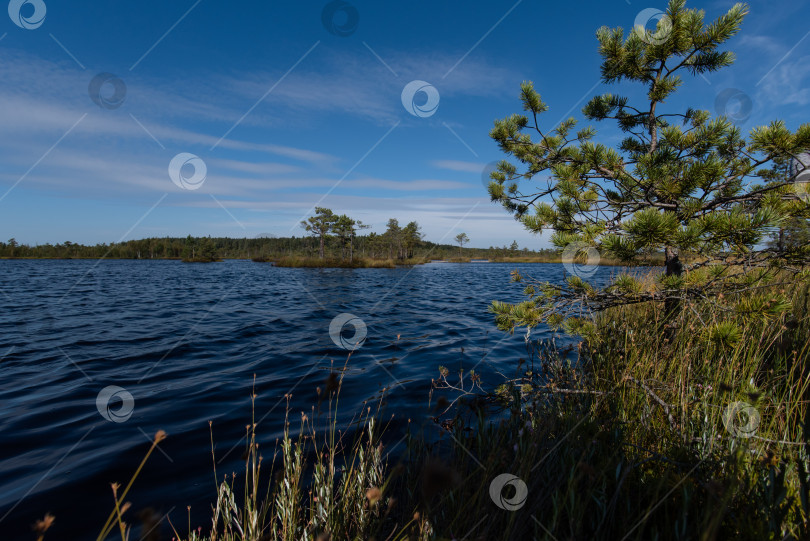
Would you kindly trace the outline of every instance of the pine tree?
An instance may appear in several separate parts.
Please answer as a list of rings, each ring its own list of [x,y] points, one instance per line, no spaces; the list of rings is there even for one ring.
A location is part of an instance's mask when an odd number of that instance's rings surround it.
[[[388,219],[386,232],[383,234],[387,237],[389,244],[389,259],[393,259],[395,248],[396,250],[396,257],[401,259],[402,247],[402,230],[397,219]]]
[[[542,321],[558,324],[584,305],[597,310],[642,299],[665,302],[670,313],[684,297],[731,291],[745,286],[719,271],[743,262],[767,270],[772,268],[773,251],[761,247],[772,231],[793,216],[806,212],[807,203],[797,190],[796,176],[779,176],[780,165],[810,148],[810,123],[792,133],[781,120],[754,129],[746,136],[725,115],[712,118],[709,112],[689,108],[684,111],[668,110],[666,103],[684,82],[682,75],[699,76],[731,65],[735,55],[719,47],[738,32],[749,7],[738,3],[711,24],[704,24],[704,11],[686,8],[684,0],[671,0],[654,33],[637,26],[626,38],[623,29],[602,27],[597,32],[603,82],[642,86],[645,98],[632,105],[627,97],[610,93],[593,97],[581,112],[590,121],[614,121],[625,137],[616,149],[595,141],[597,133],[593,126],[576,130],[577,121],[571,117],[549,131],[541,125],[548,107],[530,81],[521,84],[521,100],[526,114],[516,114],[496,122],[490,135],[517,164],[501,160],[489,185],[489,194],[533,233],[552,229],[551,242],[575,261],[585,252],[632,261],[664,253],[664,271],[659,289],[640,297],[635,282],[626,277],[598,290],[575,274],[562,287],[545,284],[529,291],[531,299],[518,305],[492,303],[497,322],[503,329],[535,325]],[[687,270],[713,274],[694,287],[701,274],[692,272],[690,289],[685,287],[683,255],[690,255]],[[541,176],[532,189],[526,188],[533,183],[516,181]]]
[[[459,245],[459,258],[460,256],[461,258],[463,245],[469,242],[469,237],[463,232],[458,234],[455,238],[456,243],[460,244]]]
[[[196,255],[196,250],[197,240],[190,235],[188,235],[185,241],[181,255],[183,261],[190,261],[195,259]]]
[[[200,243],[199,253],[196,259],[197,261],[206,262],[212,262],[218,259],[216,246],[210,236],[209,236],[202,239]]]
[[[341,257],[345,259],[347,249],[349,254],[349,260],[353,262],[354,244],[354,239],[356,238],[358,230],[370,228],[359,220],[353,219],[344,214],[336,217],[332,229],[334,233],[338,236],[341,242]]]
[[[410,221],[403,229],[403,234],[404,256],[407,258],[413,257],[415,247],[421,242],[423,235],[420,230],[420,227],[416,221]]]
[[[316,214],[306,220],[301,222],[301,227],[314,236],[319,238],[319,258],[324,259],[325,242],[338,218],[331,209],[320,207],[315,207]]]

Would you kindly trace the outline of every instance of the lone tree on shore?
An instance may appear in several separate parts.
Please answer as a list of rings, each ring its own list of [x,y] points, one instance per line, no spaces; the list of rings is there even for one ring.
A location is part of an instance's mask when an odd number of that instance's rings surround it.
[[[315,207],[316,214],[304,221],[301,221],[301,227],[314,236],[319,238],[319,254],[320,260],[324,258],[325,241],[331,232],[334,225],[338,222],[338,218],[331,209],[320,207]]]
[[[779,173],[784,164],[810,148],[810,123],[792,133],[781,120],[751,130],[747,136],[725,116],[711,117],[709,112],[689,108],[684,111],[668,110],[664,105],[684,82],[681,75],[699,76],[731,65],[735,55],[718,48],[738,32],[749,7],[739,3],[709,25],[704,24],[704,11],[686,8],[684,0],[670,0],[666,14],[659,20],[655,32],[636,26],[626,39],[622,28],[597,30],[603,83],[631,82],[643,87],[645,98],[632,105],[627,97],[609,93],[592,98],[581,112],[590,121],[614,120],[625,137],[616,149],[594,141],[597,132],[592,126],[575,131],[576,120],[571,118],[550,129],[542,125],[548,107],[529,81],[520,85],[524,114],[515,114],[496,122],[490,135],[515,163],[503,160],[492,174],[488,192],[532,232],[553,229],[552,241],[575,268],[582,252],[614,257],[630,262],[663,252],[665,259],[661,281],[653,291],[642,291],[639,282],[625,275],[601,290],[591,286],[575,271],[563,286],[539,283],[527,289],[530,300],[516,305],[494,302],[491,308],[501,329],[532,327],[544,321],[555,326],[565,324],[570,332],[587,332],[588,320],[569,316],[586,308],[593,311],[627,303],[650,301],[665,302],[670,314],[683,298],[704,298],[721,293],[738,291],[767,282],[778,269],[800,271],[784,262],[774,267],[777,251],[762,247],[774,230],[793,217],[808,218],[807,197],[798,189],[797,174],[786,177]],[[741,263],[763,274],[739,271]],[[681,260],[681,255],[691,255],[687,266]],[[536,178],[533,184],[517,180]],[[809,261],[806,251],[801,262]]]
[[[460,256],[461,258],[463,245],[469,242],[469,237],[463,232],[458,234],[455,238],[456,243],[460,244],[459,245],[459,258]]]

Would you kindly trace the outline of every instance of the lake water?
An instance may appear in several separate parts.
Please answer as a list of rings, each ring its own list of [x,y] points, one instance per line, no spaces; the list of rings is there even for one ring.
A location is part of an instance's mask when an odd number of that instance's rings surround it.
[[[509,272],[516,267],[542,280],[562,281],[564,270],[561,264],[433,264],[393,269],[287,269],[243,260],[204,265],[171,261],[0,261],[0,535],[1,539],[33,539],[29,526],[48,511],[57,518],[46,539],[94,539],[112,507],[111,482],[126,483],[148,448],[152,435],[161,428],[170,434],[151,458],[127,499],[136,511],[148,506],[185,526],[187,505],[192,505],[192,525],[210,526],[210,505],[215,496],[208,423],[213,420],[219,474],[243,471],[244,432],[250,418],[250,396],[255,374],[256,415],[262,448],[269,454],[283,426],[288,392],[293,419],[317,403],[316,387],[323,388],[331,366],[343,367],[349,353],[335,342],[351,347],[356,326],[366,339],[350,357],[340,400],[341,419],[347,420],[386,386],[386,415],[396,419],[383,441],[393,450],[407,419],[431,431],[428,392],[438,366],[479,370],[490,384],[499,383],[495,370],[511,373],[526,350],[522,334],[510,336],[497,330],[487,309],[492,300],[521,301],[522,285],[509,283]],[[340,314],[354,315],[342,334],[330,336],[330,323]],[[594,277],[601,282],[617,269],[603,266]],[[532,333],[535,338],[549,337],[548,331]]]

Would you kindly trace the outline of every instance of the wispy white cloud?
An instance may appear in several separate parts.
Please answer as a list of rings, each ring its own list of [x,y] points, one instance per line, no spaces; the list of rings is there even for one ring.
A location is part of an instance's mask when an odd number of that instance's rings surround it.
[[[759,54],[764,53],[775,56],[784,54],[784,46],[778,40],[771,36],[763,35],[743,34],[738,38],[737,43],[741,49],[745,49],[747,54],[754,53]]]
[[[482,174],[487,164],[482,163],[453,160],[434,160],[430,164],[440,169],[469,173]]]
[[[505,68],[478,58],[468,58],[444,82],[440,78],[457,59],[456,54],[402,52],[377,48],[377,52],[397,71],[397,78],[374,58],[324,50],[326,70],[302,67],[289,75],[227,139],[219,139],[282,74],[273,70],[226,74],[182,74],[175,80],[155,80],[139,74],[123,74],[128,92],[123,107],[105,111],[91,102],[86,89],[94,73],[69,62],[50,61],[10,49],[0,49],[0,158],[6,166],[0,172],[0,184],[10,186],[83,114],[87,118],[31,172],[18,189],[82,202],[115,201],[151,205],[163,192],[171,194],[147,221],[130,235],[206,233],[248,234],[219,205],[226,207],[246,228],[286,235],[305,211],[345,173],[364,148],[348,159],[337,154],[335,144],[323,144],[322,137],[334,137],[317,130],[326,115],[350,116],[352,122],[389,126],[396,120],[419,121],[403,111],[399,96],[404,85],[416,78],[435,83],[444,104],[456,98],[501,95],[519,78]],[[466,172],[479,177],[485,163],[442,160],[431,163],[437,170],[408,178],[364,174],[359,168],[341,182],[340,187],[323,202],[339,212],[346,212],[380,228],[392,216],[404,221],[417,220],[435,241],[475,207],[462,222],[471,239],[491,243],[503,227],[514,229],[517,237],[522,228],[500,210],[489,206],[487,197],[475,182],[466,182]],[[167,168],[172,157],[179,152],[197,152],[207,163],[208,177],[199,191],[185,192],[171,183]],[[306,149],[291,143],[281,134],[293,130],[319,134]],[[181,219],[164,209],[198,209]],[[175,216],[165,226],[156,222],[160,216]]]
[[[417,192],[428,192],[446,190],[466,189],[471,186],[462,182],[438,179],[420,179],[399,181],[395,180],[376,178],[361,178],[357,179],[344,181],[341,186],[344,190],[349,189],[363,189],[374,188],[374,190]]]
[[[428,51],[413,52],[390,50],[377,50],[397,72],[395,76],[370,55],[353,55],[332,51],[324,51],[326,58],[321,60],[332,69],[313,71],[301,69],[295,71],[268,97],[264,109],[277,110],[281,107],[293,114],[296,122],[328,112],[368,118],[383,124],[389,124],[402,116],[400,96],[405,85],[415,79],[423,80],[435,86],[443,100],[458,96],[490,97],[503,94],[519,76],[506,67],[480,59],[468,59],[455,70],[452,77],[442,80],[442,76],[457,59],[457,54]],[[244,105],[264,94],[278,79],[281,73],[256,71],[252,73],[224,79],[218,83],[236,100],[241,98]]]
[[[215,169],[235,171],[242,173],[264,176],[273,176],[282,174],[299,173],[303,170],[300,167],[282,163],[243,161],[228,159],[215,159],[207,161],[207,165]]]
[[[797,54],[796,58],[788,58],[773,70],[762,82],[760,86],[761,90],[759,99],[772,106],[805,106],[810,104],[810,56],[801,56]],[[806,111],[795,111],[806,119]]]

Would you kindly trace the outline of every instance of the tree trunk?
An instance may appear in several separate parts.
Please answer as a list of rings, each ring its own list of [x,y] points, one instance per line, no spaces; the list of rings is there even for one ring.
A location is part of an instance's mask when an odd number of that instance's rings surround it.
[[[665,258],[666,276],[679,276],[682,274],[683,266],[679,259],[679,251],[675,248],[667,246],[665,250]]]
[[[324,237],[322,234],[320,237],[319,251],[319,255],[320,259],[324,259]]]

